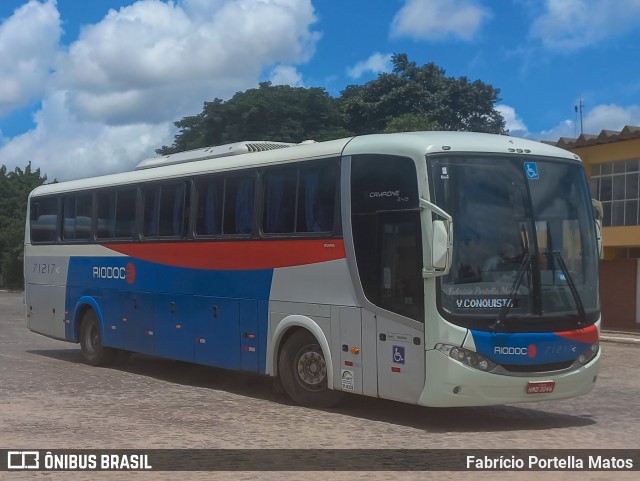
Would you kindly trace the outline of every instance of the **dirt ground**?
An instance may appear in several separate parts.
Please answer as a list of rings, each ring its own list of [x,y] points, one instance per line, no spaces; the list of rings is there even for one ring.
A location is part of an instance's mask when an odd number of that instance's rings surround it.
[[[329,410],[315,410],[297,406],[273,391],[268,378],[248,375],[134,354],[129,362],[109,368],[94,368],[82,363],[78,346],[49,339],[30,332],[25,326],[21,294],[0,292],[0,449],[176,449],[181,448],[232,449],[299,448],[312,452],[327,449],[471,449],[618,448],[640,448],[640,412],[637,401],[640,390],[640,348],[612,343],[603,347],[603,368],[596,389],[587,396],[566,401],[480,408],[432,409],[369,398],[350,396],[341,407]],[[637,472],[402,472],[372,471],[353,472],[255,471],[215,472],[0,472],[0,479],[84,480],[227,479],[345,480],[364,479],[461,479],[490,480],[512,479],[579,480],[637,479]]]

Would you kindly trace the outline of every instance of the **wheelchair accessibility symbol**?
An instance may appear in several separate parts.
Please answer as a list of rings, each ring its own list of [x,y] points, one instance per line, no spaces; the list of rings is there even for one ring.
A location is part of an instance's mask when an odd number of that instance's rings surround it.
[[[525,165],[524,163],[526,174],[528,179],[533,180],[539,179],[539,175],[537,167],[537,163],[533,162],[525,162]]]
[[[405,364],[405,347],[403,346],[395,346],[394,344],[393,349],[393,363],[400,364]]]

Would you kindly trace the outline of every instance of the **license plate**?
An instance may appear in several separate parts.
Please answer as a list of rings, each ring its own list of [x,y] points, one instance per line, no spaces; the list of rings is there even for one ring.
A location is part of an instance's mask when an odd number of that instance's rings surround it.
[[[527,384],[526,393],[528,394],[532,394],[553,393],[555,386],[555,381],[544,381],[542,382],[530,382]]]

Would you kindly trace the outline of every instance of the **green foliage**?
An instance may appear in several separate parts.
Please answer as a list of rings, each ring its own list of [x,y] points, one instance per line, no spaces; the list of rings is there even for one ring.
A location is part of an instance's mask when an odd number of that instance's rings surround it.
[[[275,140],[287,142],[299,142],[309,139],[320,141],[348,136],[352,134],[343,128],[344,118],[339,108],[338,101],[334,99],[322,88],[305,88],[280,85],[274,86],[266,82],[260,84],[259,88],[236,93],[231,99],[225,102],[220,99],[215,99],[211,102],[205,102],[203,111],[199,116],[186,117],[175,123],[179,130],[171,147],[164,146],[156,151],[160,156],[186,150],[247,140]]]
[[[46,176],[41,176],[40,169],[32,170],[30,162],[24,170],[17,168],[9,173],[4,165],[0,168],[0,286],[15,289],[22,288],[24,283],[22,263],[25,219],[28,195],[32,189],[46,182]]]
[[[431,63],[418,67],[415,62],[410,62],[406,54],[397,54],[392,57],[393,72],[380,74],[377,79],[373,80],[362,86],[349,85],[342,93],[340,99],[344,111],[347,116],[347,128],[357,134],[377,133],[385,130],[390,125],[395,125],[394,119],[405,117],[400,124],[412,119],[410,126],[423,121],[442,130],[474,131],[479,132],[505,133],[505,121],[493,105],[498,101],[499,90],[478,80],[470,83],[466,77],[454,78],[445,76],[444,70]]]
[[[432,131],[439,130],[439,126],[437,122],[431,119],[426,115],[422,114],[409,113],[403,114],[397,117],[393,117],[388,121],[384,131],[386,133],[402,132],[425,131]]]
[[[172,146],[164,146],[156,151],[160,156],[187,150],[247,140],[268,140],[298,142],[308,139],[322,141],[358,134],[423,130],[451,130],[505,133],[505,121],[495,107],[500,91],[478,80],[471,82],[465,77],[455,78],[445,76],[445,71],[431,62],[419,67],[404,54],[393,55],[393,72],[380,74],[377,78],[363,85],[348,85],[338,99],[332,98],[323,88],[303,88],[261,83],[258,88],[236,93],[228,102],[217,98],[205,104],[201,114],[184,118],[174,123],[179,130]]]

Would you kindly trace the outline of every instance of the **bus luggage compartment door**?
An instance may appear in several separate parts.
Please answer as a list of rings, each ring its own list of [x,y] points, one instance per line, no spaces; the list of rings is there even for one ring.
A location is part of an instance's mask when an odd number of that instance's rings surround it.
[[[162,295],[156,300],[155,336],[155,355],[183,361],[193,362],[195,349],[194,344],[194,325],[193,314],[191,310],[192,296],[178,295]]]
[[[191,302],[193,306],[195,346],[195,362],[227,369],[241,369],[241,343],[239,319],[239,301],[235,299],[198,296],[193,296]]]
[[[119,309],[114,320],[116,329],[120,332],[117,336],[118,341],[116,347],[134,352],[149,354],[154,354],[154,313],[153,298],[151,294],[143,292],[125,291],[117,291]]]

